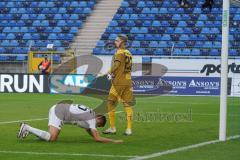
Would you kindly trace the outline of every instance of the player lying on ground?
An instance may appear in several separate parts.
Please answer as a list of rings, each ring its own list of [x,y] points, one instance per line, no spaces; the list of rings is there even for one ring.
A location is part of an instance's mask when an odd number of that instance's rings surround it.
[[[90,109],[83,105],[73,104],[69,104],[61,103],[53,106],[49,111],[49,120],[48,125],[49,129],[48,132],[35,128],[34,128],[29,125],[25,123],[21,123],[20,128],[18,135],[19,136],[17,137],[22,139],[28,136],[29,132],[30,133],[46,141],[56,141],[60,132],[61,128],[63,124],[69,124],[76,125],[82,128],[86,129],[87,132],[93,137],[95,141],[100,142],[107,142],[120,143],[124,141],[120,140],[115,140],[107,138],[104,138],[100,136],[96,128],[97,127],[104,127],[106,123],[106,117],[103,115],[95,115],[95,113]]]

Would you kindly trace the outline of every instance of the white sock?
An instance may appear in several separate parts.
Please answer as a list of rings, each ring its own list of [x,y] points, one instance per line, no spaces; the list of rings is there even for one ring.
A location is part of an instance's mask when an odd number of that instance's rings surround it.
[[[49,141],[50,139],[50,134],[48,132],[35,128],[32,127],[28,125],[26,125],[26,129],[31,133],[42,139],[46,141]]]

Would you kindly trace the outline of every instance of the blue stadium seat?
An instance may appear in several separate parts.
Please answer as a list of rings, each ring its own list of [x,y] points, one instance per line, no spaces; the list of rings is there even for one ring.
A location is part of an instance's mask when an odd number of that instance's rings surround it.
[[[117,36],[117,34],[110,34],[109,39],[111,40],[115,40]]]
[[[164,55],[163,49],[161,48],[159,48],[155,50],[154,54],[157,55]]]
[[[61,47],[62,45],[60,40],[54,40],[53,43],[54,46],[57,47]]]
[[[210,33],[211,29],[206,27],[207,28],[202,28],[202,29],[201,33],[204,34],[212,33],[211,32]]]
[[[161,24],[161,26],[167,27],[170,26],[169,22],[167,21],[162,21]]]
[[[179,39],[181,41],[188,41],[189,40],[189,36],[186,34],[182,34]]]
[[[78,32],[78,28],[76,27],[71,27],[70,32],[68,33],[77,34]]]
[[[219,34],[220,33],[219,28],[214,28],[216,27],[212,28],[211,27],[211,32],[209,33]]]
[[[45,27],[47,28],[43,31],[47,33],[52,33],[53,31],[53,27]]]
[[[0,33],[0,40],[2,40],[6,39],[6,34],[4,33]]]
[[[202,41],[198,41],[195,43],[195,47],[200,48],[204,47],[203,46],[203,42]]]
[[[37,40],[40,39],[40,35],[38,33],[34,33],[33,35],[32,33],[32,38],[33,40]]]
[[[5,48],[1,47],[0,48],[0,54],[5,54],[6,52]]]
[[[197,21],[196,23],[196,27],[204,27],[205,25],[204,21]]]
[[[168,12],[167,8],[160,8],[159,13],[160,14],[164,14],[168,13]]]
[[[131,45],[132,47],[139,48],[140,46],[140,41],[133,41]]]
[[[33,38],[32,37],[30,33],[25,33],[23,36],[24,41],[25,40],[29,40]]]
[[[66,24],[65,20],[59,20],[57,24],[60,28],[61,27],[66,26]]]
[[[145,39],[146,40],[150,41],[154,41],[155,39],[155,38],[154,34],[146,34]]]
[[[142,13],[146,14],[150,14],[151,13],[151,9],[149,8],[143,8]]]
[[[82,7],[83,8],[88,7],[88,5],[86,1],[80,1],[78,7]]]
[[[200,49],[196,48],[194,48],[193,50],[192,48],[190,55],[193,56],[200,56],[201,54]]]
[[[109,25],[111,27],[113,27],[118,26],[118,22],[114,20],[110,22]]]
[[[193,33],[192,28],[185,27],[183,32],[185,33],[183,34],[192,34]]]
[[[140,41],[145,40],[145,38],[144,34],[136,34],[135,39],[136,40]]]
[[[151,41],[149,45],[149,47],[156,48],[158,47],[158,42],[156,41]]]
[[[211,41],[205,41],[203,45],[204,48],[212,48],[213,46],[213,45]]]
[[[190,14],[182,14],[182,15],[181,19],[185,21],[187,21],[191,19],[189,15]]]
[[[184,33],[183,28],[179,27],[177,27],[176,29],[175,27],[175,32],[174,33],[180,34]]]
[[[235,49],[230,49],[229,52],[229,56],[238,56],[237,50]]]
[[[16,39],[15,34],[11,33],[9,33],[6,38],[6,39],[11,40],[12,40]]]
[[[130,19],[129,18],[129,14],[122,14],[121,19],[126,20]]]
[[[48,39],[53,40],[58,39],[56,34],[55,33],[51,33],[48,38]]]
[[[130,14],[132,15],[128,18],[132,20],[137,20],[138,19],[138,15],[136,14]]]
[[[220,56],[220,51],[217,49],[211,49],[210,52],[210,56]]]
[[[187,25],[185,21],[179,21],[178,26],[179,27],[186,27]]]
[[[182,51],[181,55],[185,56],[189,56],[191,53],[191,49],[187,48],[184,48]]]
[[[0,57],[0,61],[7,61],[9,58],[9,56],[1,55]]]
[[[126,24],[126,26],[130,27],[134,27],[135,25],[134,21],[132,20],[128,20]]]
[[[175,32],[175,31],[174,27],[168,27],[164,33],[164,28],[158,28],[163,30],[162,31],[161,33],[174,34]]]
[[[213,47],[216,48],[220,49],[222,46],[221,42],[217,41],[214,41],[213,43]]]
[[[180,14],[174,14],[172,18],[172,20],[174,20],[181,21],[182,19]]]
[[[183,54],[181,49],[179,48],[174,48],[173,53],[171,53],[175,56],[181,56]]]
[[[194,8],[194,9],[193,13],[197,14],[201,14],[202,10],[201,12],[201,8]]]
[[[146,7],[145,2],[143,1],[139,1],[137,5],[137,7],[144,8]],[[125,7],[128,7],[128,5],[125,5]]]
[[[200,14],[198,20],[200,21],[204,21],[208,20],[208,18],[206,14]]]
[[[153,27],[160,27],[161,25],[160,21],[153,21],[152,24]]]
[[[62,31],[61,27],[54,27],[52,31],[55,33],[61,33]]]
[[[160,41],[159,43],[159,47],[164,48],[166,48],[168,46],[166,41]]]
[[[104,41],[103,40],[99,40],[96,45],[98,47],[104,47],[105,45]]]
[[[215,25],[213,21],[206,21],[205,23],[206,27],[215,27]]]
[[[152,21],[147,20],[143,22],[143,26],[145,27],[149,27],[152,26]],[[160,23],[160,22],[159,21],[159,23]],[[156,25],[156,24],[155,23],[155,25]]]
[[[180,48],[185,48],[186,46],[186,44],[182,41],[175,43],[175,47]]]
[[[166,34],[163,34],[162,38],[161,39],[161,40],[166,41],[172,40],[171,39],[170,35]]]

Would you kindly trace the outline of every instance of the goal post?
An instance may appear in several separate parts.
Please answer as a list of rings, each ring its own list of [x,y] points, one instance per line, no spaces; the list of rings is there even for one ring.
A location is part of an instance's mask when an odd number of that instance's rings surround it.
[[[219,130],[219,140],[221,141],[225,141],[226,139],[227,118],[227,95],[228,67],[228,55],[229,29],[229,16],[230,0],[223,0],[222,27],[222,41],[221,60],[221,81],[220,100],[220,111]]]

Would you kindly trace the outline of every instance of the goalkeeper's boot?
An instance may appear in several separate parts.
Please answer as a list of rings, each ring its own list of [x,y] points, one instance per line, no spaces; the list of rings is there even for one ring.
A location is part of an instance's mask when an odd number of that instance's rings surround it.
[[[17,137],[22,139],[28,136],[29,132],[26,128],[26,125],[28,124],[24,123],[20,123],[20,129]]]
[[[130,129],[126,129],[125,133],[123,134],[127,136],[133,135],[132,134],[132,130]]]
[[[108,128],[107,130],[103,131],[104,134],[116,134],[116,128],[110,128],[112,127]]]

